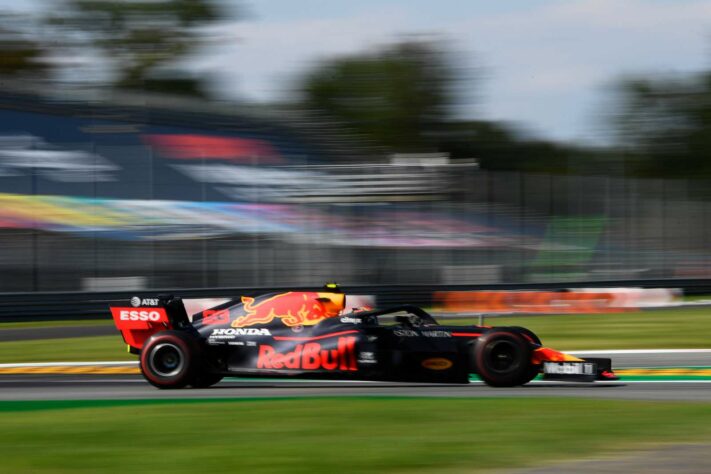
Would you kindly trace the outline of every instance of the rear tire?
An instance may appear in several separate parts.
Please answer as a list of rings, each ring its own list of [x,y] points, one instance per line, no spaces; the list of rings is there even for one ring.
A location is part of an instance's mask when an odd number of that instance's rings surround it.
[[[499,387],[509,387],[519,385],[528,382],[531,371],[531,344],[525,337],[513,328],[492,329],[480,337],[474,349],[474,360],[477,373],[482,380],[490,386]]]
[[[172,389],[183,388],[193,380],[197,362],[197,345],[194,338],[182,331],[166,330],[152,335],[146,342],[141,350],[140,365],[142,373],[148,382],[161,389]]]

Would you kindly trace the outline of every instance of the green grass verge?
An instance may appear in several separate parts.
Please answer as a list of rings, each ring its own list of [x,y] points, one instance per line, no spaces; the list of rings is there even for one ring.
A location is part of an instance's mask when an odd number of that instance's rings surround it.
[[[711,301],[711,295],[683,295],[682,298],[683,301],[688,301],[692,302],[699,301]]]
[[[50,402],[47,409],[38,409],[37,402],[22,403],[0,402],[0,457],[3,471],[16,473],[113,472],[275,472],[309,473],[330,472],[470,472],[484,469],[521,467],[648,446],[652,443],[711,441],[711,404],[667,403],[565,399],[311,399],[190,402],[136,402],[126,407],[127,401],[111,402]],[[85,403],[87,408],[65,407]]]
[[[711,341],[708,336],[711,332],[711,308],[679,308],[673,309],[626,313],[541,316],[495,317],[485,318],[485,324],[500,326],[509,325],[524,326],[535,332],[545,345],[562,350],[589,349],[679,348],[711,348]],[[478,318],[465,320],[451,320],[451,324],[478,323]]]
[[[0,330],[9,329],[47,327],[62,327],[85,326],[102,326],[113,325],[113,319],[108,319],[94,320],[78,320],[56,321],[39,321],[17,322],[12,322],[0,323]]]
[[[137,356],[127,353],[125,344],[117,330],[116,336],[104,336],[63,339],[52,339],[4,342],[0,343],[0,363],[28,362],[79,361],[102,361],[125,360],[137,360]]]

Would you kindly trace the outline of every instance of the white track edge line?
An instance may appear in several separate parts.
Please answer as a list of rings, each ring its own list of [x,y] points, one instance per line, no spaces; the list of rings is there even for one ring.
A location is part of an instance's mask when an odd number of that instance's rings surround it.
[[[4,363],[0,364],[0,368],[11,368],[34,367],[47,367],[70,366],[74,367],[93,366],[138,366],[139,362],[137,361],[98,361],[96,362],[48,362],[26,363]]]
[[[566,353],[573,355],[591,354],[592,355],[609,354],[613,355],[636,354],[670,354],[677,353],[681,354],[686,353],[711,353],[711,349],[614,349],[610,350],[586,350],[564,351]],[[139,361],[89,361],[75,362],[58,362],[0,363],[0,368],[40,367],[69,366],[74,366],[78,367],[85,366],[138,366]]]
[[[621,355],[626,354],[652,354],[695,353],[711,353],[711,349],[613,349],[609,350],[587,350],[561,351],[572,355],[581,354],[617,354]]]

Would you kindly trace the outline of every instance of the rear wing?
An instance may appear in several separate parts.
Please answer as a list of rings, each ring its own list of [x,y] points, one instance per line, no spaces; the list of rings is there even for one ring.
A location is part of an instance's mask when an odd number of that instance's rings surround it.
[[[191,324],[188,318],[182,299],[171,295],[160,295],[154,298],[131,297],[129,306],[111,306],[110,308],[115,325],[121,333],[125,342],[129,347],[129,351],[135,353],[139,352],[148,338],[156,332],[168,329],[181,329]]]

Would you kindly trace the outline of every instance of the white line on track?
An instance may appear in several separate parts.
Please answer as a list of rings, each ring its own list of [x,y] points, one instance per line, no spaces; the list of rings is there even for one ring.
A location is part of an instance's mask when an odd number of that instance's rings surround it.
[[[349,384],[366,386],[371,385],[379,385],[395,388],[404,386],[411,387],[417,386],[417,384],[405,383],[401,384],[390,382],[380,382],[373,380],[314,380],[310,379],[290,380],[275,379],[245,380],[230,379],[220,383],[220,385],[230,384],[235,385],[243,385],[255,383],[282,383],[286,382],[295,383],[325,385],[351,383]],[[620,386],[631,384],[653,384],[666,383],[675,384],[680,383],[703,384],[711,384],[711,380],[688,380],[599,380],[595,382],[565,382],[554,380],[534,380],[528,384],[556,387],[563,385],[579,387],[591,387],[603,385]],[[60,380],[42,379],[42,383],[53,384],[64,384],[68,383],[85,384],[109,383],[122,384],[146,384],[146,380],[140,379],[95,379],[91,380],[81,379],[64,379]],[[487,386],[481,380],[473,380],[469,382],[469,386]],[[0,385],[18,382],[17,380],[1,379]],[[467,386],[458,384],[454,385],[442,384],[441,387],[453,387],[462,388]],[[248,387],[251,388],[272,388],[264,385],[264,387]],[[424,383],[423,386],[432,386],[433,384]]]
[[[711,349],[612,349],[608,350],[586,350],[564,351],[567,353],[573,355],[587,354],[592,355],[611,354],[609,355],[638,354],[672,354],[677,353],[682,354],[707,353],[711,353]],[[131,367],[140,365],[138,361],[89,361],[75,362],[54,362],[0,363],[0,368],[42,367],[69,366],[74,366],[78,367],[87,366],[129,366]]]
[[[562,351],[571,355],[582,354],[620,354],[618,355],[627,354],[652,354],[693,353],[711,353],[711,349],[613,349],[609,350],[588,350]]]
[[[45,367],[68,366],[82,367],[83,366],[138,366],[138,361],[99,361],[95,362],[58,362],[14,363],[4,363],[0,364],[0,368],[10,368],[33,367]]]
[[[608,382],[600,381],[592,382],[595,384],[620,384],[624,385],[631,384],[645,384],[668,383],[684,383],[703,384],[707,384],[711,383],[711,380],[697,379],[682,379],[680,380],[623,380],[614,382],[612,381]]]
[[[91,379],[70,379],[62,378],[61,380],[57,379],[37,378],[36,380],[40,381],[43,384],[102,384],[106,383],[125,384],[144,384],[148,383],[143,378],[139,379],[101,379],[97,378]],[[2,377],[0,381],[0,386],[4,384],[16,383],[19,381],[24,382],[33,381],[24,377],[13,378],[13,376]]]

